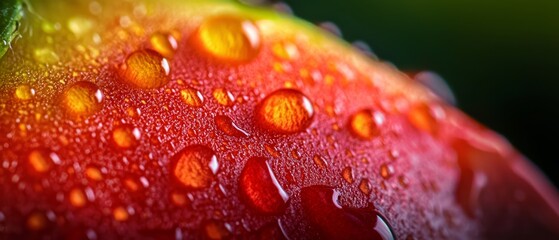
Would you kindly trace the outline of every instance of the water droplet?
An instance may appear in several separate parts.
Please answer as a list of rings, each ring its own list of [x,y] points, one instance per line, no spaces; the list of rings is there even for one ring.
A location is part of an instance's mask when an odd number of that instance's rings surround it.
[[[94,167],[87,167],[85,173],[87,177],[88,178],[94,181],[101,181],[103,178],[102,174],[99,169],[98,169]]]
[[[287,60],[291,60],[296,58],[299,56],[299,52],[297,46],[292,43],[286,42],[285,43],[281,42],[282,43],[277,43],[272,46],[272,50],[275,56],[281,59]]]
[[[326,161],[323,157],[318,155],[314,155],[313,160],[314,163],[321,168],[325,169],[328,165]]]
[[[130,54],[127,58],[123,67],[123,80],[128,84],[135,87],[145,89],[152,89],[161,87],[168,83],[170,69],[168,61],[155,51],[149,50],[139,50]]]
[[[407,188],[409,185],[409,179],[403,175],[401,175],[398,177],[398,181],[401,186],[405,188]]]
[[[85,81],[81,81],[73,84],[64,91],[62,95],[61,103],[66,113],[74,117],[79,118],[84,118],[89,116],[97,112],[102,108],[103,94],[99,88],[93,83]]]
[[[218,161],[212,150],[205,146],[201,145],[193,145],[185,148],[176,154],[173,158],[173,172],[175,177],[184,187],[192,189],[200,189],[209,187],[214,179],[214,175],[218,169]]]
[[[285,209],[288,198],[287,194],[279,184],[271,168],[268,164],[265,158],[255,157],[248,160],[240,176],[240,183],[241,193],[245,201],[256,210],[261,213],[264,214],[276,215],[282,213]]]
[[[380,173],[383,178],[386,179],[390,178],[394,173],[394,167],[390,164],[382,164],[380,168]]]
[[[72,205],[76,207],[81,207],[85,206],[86,202],[86,198],[82,190],[78,188],[75,188],[71,190],[69,194],[69,200]]]
[[[228,91],[222,88],[218,88],[214,90],[212,94],[214,98],[219,104],[224,106],[228,106],[234,103],[234,97],[231,92]]]
[[[58,63],[60,60],[59,56],[49,48],[38,48],[33,51],[33,56],[35,60],[41,63],[46,64],[51,64]]]
[[[438,74],[434,72],[430,71],[421,71],[413,76],[414,79],[422,84],[428,88],[448,103],[454,105],[456,104],[456,99],[451,89],[445,80]]]
[[[215,240],[224,239],[228,237],[231,233],[230,226],[226,224],[221,223],[221,222],[214,221],[210,221],[206,223],[204,227],[206,235],[209,239]]]
[[[353,175],[353,171],[351,167],[345,167],[342,171],[342,176],[346,182],[351,183],[349,184],[353,183],[354,179]]]
[[[35,90],[28,85],[26,84],[24,84],[17,87],[14,94],[15,98],[21,101],[23,101],[30,100],[35,94]]]
[[[259,29],[250,21],[236,16],[217,16],[206,20],[200,27],[197,34],[197,38],[203,50],[210,55],[222,60],[234,62],[248,61],[256,56],[259,51],[260,43]]]
[[[232,119],[227,116],[221,115],[214,117],[214,119],[215,123],[218,129],[230,136],[241,137],[246,137],[250,135],[245,131],[237,126],[236,125],[232,120]]]
[[[179,206],[183,206],[187,203],[187,199],[185,195],[177,192],[173,192],[172,194],[171,192],[171,200],[175,205]]]
[[[113,216],[115,220],[120,222],[128,220],[129,216],[129,214],[127,210],[124,207],[120,206],[113,209]]]
[[[158,33],[153,34],[150,38],[150,42],[151,46],[153,49],[164,57],[169,59],[173,58],[173,57],[178,46],[178,44],[176,38],[171,34],[158,32]]]
[[[80,37],[91,30],[93,28],[94,24],[92,20],[80,17],[73,17],[69,19],[67,23],[67,27],[76,37]]]
[[[183,102],[192,107],[199,107],[203,106],[204,102],[204,98],[201,92],[192,88],[185,88],[187,89],[182,89],[180,92],[181,100],[182,98]]]
[[[40,173],[45,173],[49,171],[52,167],[53,165],[53,161],[51,157],[46,151],[42,150],[32,150],[29,154],[28,156],[28,160],[30,165],[35,172]]]
[[[351,115],[349,122],[349,127],[352,134],[362,139],[367,140],[371,139],[379,134],[379,126],[383,124],[384,120],[383,114],[379,112],[374,112],[370,110],[361,110]]]
[[[256,113],[256,120],[258,125],[263,128],[272,132],[279,133],[294,133],[302,131],[308,127],[311,124],[314,112],[313,107],[309,99],[299,91],[291,89],[280,89],[270,94],[257,106]]]
[[[342,33],[340,29],[335,23],[329,22],[321,22],[323,23],[319,23],[318,26],[319,27],[323,30],[338,37],[342,37]]]
[[[315,186],[301,188],[301,198],[303,210],[305,214],[309,219],[312,225],[316,230],[322,239],[376,239],[380,240],[391,239],[395,239],[388,225],[372,207],[360,209],[343,207],[338,203],[339,193],[332,188],[324,186]]]
[[[133,125],[129,125],[125,124],[127,125],[121,125],[114,128],[112,132],[112,137],[113,143],[116,147],[123,148],[129,148],[135,146],[138,142],[141,136],[141,133],[139,129],[132,126]]]
[[[33,212],[33,213],[29,215],[26,222],[27,228],[33,231],[40,231],[45,229],[48,223],[48,220],[44,214],[39,212]]]
[[[359,184],[359,186],[358,186],[361,192],[366,195],[369,195],[371,191],[371,187],[368,179],[362,179]]]
[[[429,133],[435,133],[437,129],[437,120],[434,115],[431,108],[426,104],[418,104],[413,106],[408,113],[408,118],[411,123],[417,128],[421,130],[425,131]]]

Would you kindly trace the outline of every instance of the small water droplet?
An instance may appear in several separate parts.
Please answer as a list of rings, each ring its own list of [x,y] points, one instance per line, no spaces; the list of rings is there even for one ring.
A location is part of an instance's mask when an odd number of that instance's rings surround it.
[[[121,125],[114,128],[112,132],[112,139],[113,143],[116,147],[123,148],[129,148],[134,146],[137,145],[137,144],[141,137],[141,133],[139,129],[134,127],[131,125],[125,124],[127,125]]]
[[[314,155],[313,158],[313,162],[318,166],[323,169],[327,167],[328,165],[328,164],[324,158],[322,156],[318,155]]]
[[[371,191],[371,187],[368,179],[362,179],[359,184],[359,186],[358,186],[361,192],[366,195],[369,195]]]
[[[49,48],[38,48],[33,51],[33,55],[34,59],[40,63],[47,64],[54,64],[59,62],[60,60],[59,56]]]
[[[35,94],[35,90],[28,85],[27,84],[23,84],[23,85],[18,86],[15,91],[14,95],[17,100],[24,101],[32,99]]]
[[[339,196],[339,192],[330,187],[317,185],[308,187],[301,188],[301,198],[303,210],[320,237],[326,239],[362,239],[391,240],[395,238],[390,228],[384,219],[371,207],[359,209],[342,207],[338,202]]]
[[[81,37],[82,36],[93,28],[94,24],[95,23],[91,20],[86,18],[80,17],[73,17],[68,20],[67,24],[67,28],[77,37]]]
[[[202,93],[195,89],[191,88],[188,88],[180,90],[180,95],[183,102],[192,107],[199,107],[203,106],[204,102],[204,98],[202,94]]]
[[[218,88],[214,90],[212,94],[215,100],[221,105],[225,106],[229,106],[233,104],[234,102],[234,97],[231,92],[228,91],[222,88]]]
[[[279,42],[281,43],[277,43],[272,46],[272,50],[275,56],[281,59],[287,60],[291,60],[295,59],[299,56],[299,52],[297,46],[292,43],[288,42]]]
[[[243,198],[249,205],[262,214],[276,215],[282,213],[285,209],[288,198],[287,194],[279,184],[271,168],[268,164],[265,158],[254,157],[248,160],[240,176],[240,187]]]
[[[150,42],[151,46],[153,49],[164,57],[170,59],[172,59],[178,46],[177,40],[176,39],[172,34],[159,32],[154,34],[150,37]]]
[[[394,167],[390,164],[382,164],[380,168],[380,175],[385,179],[387,179],[391,177],[394,173]]]
[[[88,179],[90,179],[94,181],[101,181],[103,178],[101,171],[98,168],[94,167],[87,167],[85,173]]]
[[[212,56],[225,61],[238,62],[251,60],[258,54],[261,42],[258,28],[249,20],[234,16],[218,16],[207,19],[200,27],[196,36],[202,50]]]
[[[209,187],[214,179],[214,175],[218,169],[218,161],[213,151],[207,147],[202,145],[193,145],[185,148],[176,154],[173,158],[173,172],[175,177],[184,187],[192,189],[200,189]]]
[[[150,50],[139,50],[132,53],[126,58],[122,73],[124,82],[135,87],[145,89],[152,89],[161,87],[168,83],[170,68],[168,61],[157,52]]]
[[[217,127],[217,128],[226,134],[230,136],[241,137],[246,137],[250,135],[245,131],[237,126],[236,125],[232,120],[232,119],[227,116],[221,115],[219,115],[214,118],[214,120]]]
[[[73,84],[64,91],[62,95],[61,103],[66,113],[76,118],[84,118],[89,116],[97,112],[102,108],[103,94],[96,84],[89,82],[85,81],[81,81]]]
[[[323,22],[318,24],[318,26],[323,30],[338,37],[342,37],[342,33],[340,29],[335,23],[331,22]]]
[[[409,179],[403,175],[401,175],[398,177],[398,181],[401,186],[405,188],[407,188],[409,185]]]
[[[70,191],[69,196],[69,200],[71,204],[75,207],[81,207],[85,206],[86,202],[86,198],[82,190],[78,188],[74,188]]]
[[[256,110],[256,120],[258,125],[262,128],[275,133],[282,133],[284,134],[300,132],[304,130],[311,124],[314,113],[313,107],[309,99],[299,91],[292,89],[280,89],[268,95],[265,99],[261,101]]]
[[[210,221],[206,223],[204,227],[206,235],[209,239],[215,240],[224,239],[228,237],[231,233],[230,225],[215,221]]]
[[[128,220],[129,216],[129,214],[127,210],[124,207],[120,206],[113,209],[113,216],[115,220],[120,222]]]
[[[26,222],[27,228],[33,231],[40,231],[46,229],[47,223],[48,225],[48,220],[44,214],[40,212],[32,212],[28,217]]]
[[[342,176],[346,182],[351,183],[349,184],[353,183],[354,179],[353,175],[353,171],[351,167],[345,167],[342,171]]]
[[[437,119],[436,119],[432,110],[430,106],[426,104],[417,104],[411,108],[408,113],[408,118],[412,125],[419,129],[429,133],[436,133],[438,126]]]
[[[53,165],[53,161],[51,157],[46,151],[42,150],[32,150],[29,154],[28,156],[28,160],[30,165],[35,172],[40,173],[45,173],[49,171],[52,167]]]
[[[171,200],[174,204],[178,206],[182,206],[186,205],[187,201],[188,201],[185,195],[177,192],[173,192],[172,194],[171,192]]]
[[[374,112],[370,110],[366,109],[365,110],[361,110],[353,114],[350,118],[349,123],[349,127],[352,134],[362,139],[367,140],[371,139],[379,134],[379,127],[384,123],[384,117],[382,113],[378,112]]]

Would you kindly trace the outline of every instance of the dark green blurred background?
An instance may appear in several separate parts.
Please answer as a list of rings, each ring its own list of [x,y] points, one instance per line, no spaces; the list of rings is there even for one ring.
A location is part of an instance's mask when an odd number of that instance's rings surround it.
[[[559,182],[557,155],[559,151],[559,76],[559,1],[549,0],[534,0],[530,1],[514,0],[501,1],[495,0],[338,0],[286,0],[296,15],[312,22],[332,21],[339,26],[347,41],[364,40],[380,58],[395,63],[401,70],[433,70],[447,80],[458,100],[458,106],[479,121],[507,137],[515,146],[537,164],[557,186]]]

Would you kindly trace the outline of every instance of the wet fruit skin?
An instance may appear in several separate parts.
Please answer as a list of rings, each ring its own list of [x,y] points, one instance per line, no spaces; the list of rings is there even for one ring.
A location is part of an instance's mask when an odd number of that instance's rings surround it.
[[[556,189],[519,153],[497,134],[481,126],[416,82],[389,66],[367,57],[343,42],[302,21],[268,10],[226,1],[29,1],[35,11],[26,13],[22,21],[21,36],[0,61],[0,239],[217,239],[230,238],[271,239],[546,239],[559,237],[559,202]]]

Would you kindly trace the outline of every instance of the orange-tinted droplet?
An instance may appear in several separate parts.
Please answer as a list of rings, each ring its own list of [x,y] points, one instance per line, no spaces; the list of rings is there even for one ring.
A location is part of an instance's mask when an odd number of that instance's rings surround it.
[[[84,118],[89,116],[97,112],[102,108],[103,94],[96,84],[89,82],[85,81],[81,81],[73,84],[64,91],[61,98],[61,102],[62,106],[67,114],[77,118]]]
[[[90,179],[94,181],[101,181],[103,178],[101,171],[97,168],[93,167],[87,167],[85,173],[88,179]]]
[[[309,99],[299,91],[291,89],[280,89],[270,94],[257,106],[256,113],[256,123],[262,128],[269,131],[277,133],[296,133],[304,130],[311,124],[314,112],[313,107]]]
[[[23,101],[30,100],[35,94],[35,90],[28,85],[26,84],[24,84],[17,87],[14,93],[15,98],[21,101]]]
[[[321,168],[326,168],[328,164],[325,159],[321,156],[317,155],[314,155],[313,160],[314,163]]]
[[[217,16],[208,19],[201,25],[196,35],[198,41],[200,45],[201,50],[218,59],[233,62],[238,62],[247,61],[255,57],[259,51],[261,42],[259,30],[251,21],[235,16]]]
[[[113,216],[116,221],[120,221],[120,222],[128,220],[129,216],[128,212],[124,207],[120,206],[113,209]]]
[[[187,203],[187,199],[185,195],[177,192],[173,192],[172,194],[171,192],[171,200],[175,205],[179,206],[183,206]]]
[[[280,214],[285,210],[288,195],[279,184],[272,170],[268,164],[265,158],[255,157],[248,160],[240,176],[240,183],[241,195],[246,202],[257,211],[263,214],[275,215]]]
[[[370,193],[371,189],[371,187],[368,179],[362,179],[359,184],[359,186],[358,186],[360,190],[363,194],[368,195]]]
[[[176,154],[173,158],[173,172],[176,180],[186,188],[195,189],[208,188],[214,179],[214,175],[218,169],[218,161],[213,151],[208,147],[201,145],[193,145],[185,148]]]
[[[222,88],[218,88],[214,90],[212,94],[215,100],[221,105],[225,106],[229,106],[233,104],[234,102],[234,97],[231,92],[228,91]]]
[[[45,173],[49,171],[53,165],[53,163],[51,158],[45,151],[39,150],[33,150],[29,153],[28,158],[28,160],[30,165],[35,172],[40,173]]]
[[[78,188],[75,188],[71,190],[69,194],[69,200],[71,204],[75,207],[81,207],[85,206],[86,202],[86,198],[82,190]]]
[[[353,175],[353,171],[351,167],[345,167],[342,171],[342,176],[346,182],[351,183],[349,184],[353,183],[354,179]]]
[[[350,117],[349,122],[349,128],[352,134],[362,139],[367,140],[371,139],[379,134],[379,126],[383,123],[384,119],[383,115],[379,112],[374,112],[370,110],[366,109],[365,110],[361,110],[355,113]]]
[[[250,135],[245,131],[237,126],[236,125],[232,120],[232,119],[227,116],[221,115],[214,117],[214,119],[215,123],[218,129],[230,136],[241,137],[246,137]]]
[[[47,225],[48,221],[48,220],[44,214],[39,212],[35,212],[31,214],[28,217],[26,222],[27,228],[33,231],[40,231],[45,229]]]
[[[305,187],[301,189],[301,200],[304,214],[309,220],[312,226],[322,239],[365,239],[386,240],[395,238],[390,228],[383,218],[371,207],[361,209],[341,207],[338,201],[339,193],[332,188],[324,186],[316,186]]]
[[[405,188],[408,187],[409,183],[409,179],[403,175],[401,175],[398,177],[398,181],[401,186]]]
[[[150,42],[151,48],[160,54],[164,57],[170,59],[174,56],[175,52],[178,47],[178,44],[176,38],[171,34],[159,32],[154,34],[150,37]]]
[[[382,164],[380,168],[380,173],[383,178],[386,179],[390,178],[394,173],[394,167],[390,164]]]
[[[433,111],[429,105],[425,104],[417,104],[411,108],[408,113],[408,118],[412,125],[421,130],[425,131],[429,133],[435,133],[437,130],[438,124]]]
[[[192,88],[188,88],[180,90],[180,95],[183,102],[192,107],[199,107],[203,106],[204,102],[204,98],[202,94],[199,91]]]
[[[217,240],[224,239],[228,237],[231,233],[231,231],[226,224],[221,223],[216,221],[209,221],[211,222],[207,222],[204,226],[205,232],[208,239]]]
[[[149,50],[139,50],[130,54],[125,61],[122,74],[124,82],[134,87],[145,89],[152,89],[161,87],[168,83],[170,69],[168,61],[155,51]]]
[[[139,129],[134,127],[130,125],[121,125],[116,127],[115,127],[112,132],[112,137],[113,143],[116,147],[123,148],[129,148],[135,146],[138,142],[141,136],[141,133]]]

